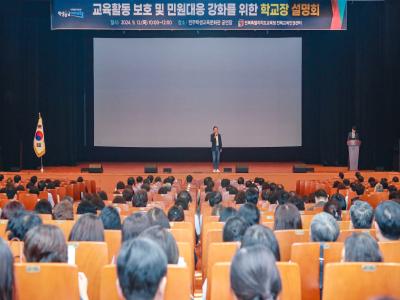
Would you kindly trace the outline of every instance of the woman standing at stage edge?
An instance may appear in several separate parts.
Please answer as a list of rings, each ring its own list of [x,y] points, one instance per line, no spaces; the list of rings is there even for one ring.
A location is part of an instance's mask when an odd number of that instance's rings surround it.
[[[211,143],[211,147],[213,166],[213,172],[220,172],[219,168],[220,158],[220,154],[222,151],[222,143],[221,134],[219,134],[217,125],[216,127],[215,125],[213,128],[213,134],[212,132],[210,139]]]

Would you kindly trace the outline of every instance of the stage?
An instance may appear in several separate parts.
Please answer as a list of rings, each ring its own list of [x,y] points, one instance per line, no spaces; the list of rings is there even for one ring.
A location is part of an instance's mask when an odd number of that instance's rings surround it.
[[[238,163],[230,162],[222,162],[220,166],[221,171],[225,168],[232,168],[233,173],[212,173],[212,163],[198,162],[173,162],[169,163],[155,163],[159,172],[152,175],[157,176],[164,178],[170,175],[183,179],[190,173],[195,179],[202,179],[208,175],[216,179],[228,178],[231,179],[237,179],[240,175],[246,179],[258,177],[262,177],[269,181],[283,184],[287,190],[295,190],[297,180],[302,179],[310,179],[321,180],[337,178],[339,172],[345,173],[345,178],[354,179],[354,172],[349,172],[346,167],[331,167],[319,165],[306,165],[314,168],[314,173],[293,173],[292,167],[299,162],[259,162],[239,163],[242,165],[247,165],[249,169],[249,173],[235,173],[235,168]],[[117,181],[121,180],[125,182],[129,176],[148,176],[144,172],[144,167],[151,163],[139,162],[102,162],[104,172],[100,174],[86,173],[81,173],[81,168],[87,168],[90,163],[81,163],[75,166],[44,166],[44,173],[37,170],[23,170],[19,173],[24,179],[34,175],[43,178],[76,180],[77,176],[81,176],[85,179],[95,179],[98,187],[104,190],[108,193],[112,192]],[[400,172],[378,172],[371,170],[360,171],[366,180],[371,176],[378,178],[386,177],[390,180],[394,176],[400,176]],[[13,176],[17,172],[0,172],[6,176]],[[163,173],[163,168],[171,168],[172,173]]]

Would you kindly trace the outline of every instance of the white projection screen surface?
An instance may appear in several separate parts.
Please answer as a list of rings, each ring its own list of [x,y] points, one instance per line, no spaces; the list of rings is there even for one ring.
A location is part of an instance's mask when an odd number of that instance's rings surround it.
[[[218,125],[224,147],[288,147],[301,146],[302,70],[302,38],[94,38],[94,146],[119,147],[209,147],[211,133],[213,125]]]

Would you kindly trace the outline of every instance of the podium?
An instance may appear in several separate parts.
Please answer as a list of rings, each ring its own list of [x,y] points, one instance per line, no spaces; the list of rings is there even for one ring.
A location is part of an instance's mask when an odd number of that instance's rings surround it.
[[[359,150],[361,143],[361,141],[359,140],[349,140],[347,141],[349,156],[349,170],[352,171],[357,171],[358,169],[359,154]]]

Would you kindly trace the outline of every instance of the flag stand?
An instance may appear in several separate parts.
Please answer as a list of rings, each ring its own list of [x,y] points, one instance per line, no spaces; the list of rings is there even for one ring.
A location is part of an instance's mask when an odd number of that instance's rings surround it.
[[[40,170],[42,174],[44,172],[43,163],[43,159],[44,158],[40,157],[41,163],[41,169]]]

